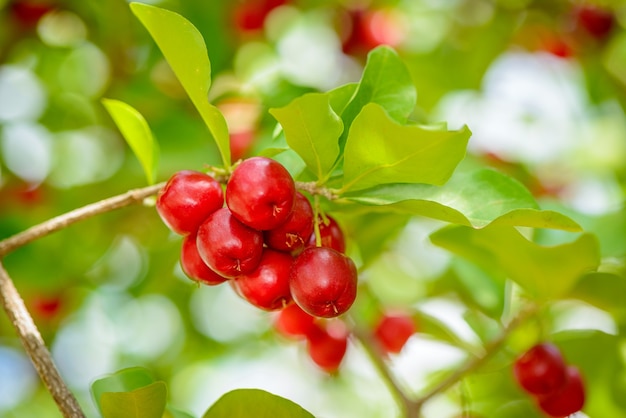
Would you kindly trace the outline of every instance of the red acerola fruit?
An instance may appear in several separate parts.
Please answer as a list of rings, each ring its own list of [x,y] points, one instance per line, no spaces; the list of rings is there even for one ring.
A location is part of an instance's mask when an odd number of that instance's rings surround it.
[[[545,413],[552,417],[566,417],[579,411],[583,408],[585,401],[585,393],[584,384],[579,369],[574,366],[567,366],[565,374],[566,378],[561,387],[555,391],[547,395],[538,396],[538,405]]]
[[[348,257],[332,248],[322,247],[309,247],[304,250],[295,260],[292,266],[290,277],[290,286],[293,299],[305,312],[317,317],[331,318],[341,315],[349,309],[356,298],[357,286],[357,271],[354,262]]]
[[[267,15],[275,8],[288,2],[285,0],[248,0],[237,5],[234,11],[233,20],[234,18],[234,26],[241,31],[254,31],[262,29]]]
[[[542,343],[534,346],[516,360],[514,364],[514,375],[517,381],[524,390],[533,395],[543,395],[548,394],[556,390],[562,386],[566,379],[566,365],[559,349],[554,345],[550,343]]]
[[[307,337],[307,350],[310,357],[315,364],[328,373],[334,373],[338,370],[347,350],[348,333],[344,323],[340,321],[335,321],[331,323],[327,323],[325,327],[318,325],[314,327]]]
[[[604,39],[612,30],[615,23],[615,16],[611,10],[590,4],[584,4],[575,9],[575,13],[578,25],[579,25],[586,30],[588,34],[597,39]]]
[[[399,353],[402,349],[410,337],[416,332],[416,328],[414,320],[408,315],[401,313],[385,313],[376,325],[374,331],[374,337],[384,351],[391,353]]]
[[[247,226],[260,230],[268,230],[273,229],[284,223],[292,211],[295,203],[295,184],[291,175],[281,163],[265,157],[251,157],[241,162],[233,171],[226,187],[226,204],[236,218]]]
[[[223,206],[224,202],[223,190],[219,182],[209,175],[195,171],[186,170],[175,173],[157,195],[156,209],[164,223],[173,231],[181,235],[195,233],[200,224],[211,214]]]
[[[235,280],[235,285],[237,289],[237,293],[253,305],[263,310],[272,311],[281,309],[291,302],[291,297],[289,283],[289,277],[291,265],[293,261],[293,257],[289,254],[265,248],[263,252],[260,262],[256,269],[249,273],[238,276]]]
[[[190,279],[209,285],[216,285],[222,283],[228,279],[213,271],[201,258],[197,248],[196,236],[195,234],[191,234],[184,237],[181,248],[180,264],[183,271]]]
[[[341,228],[334,218],[325,214],[324,218],[320,215],[318,219],[321,242],[320,246],[332,248],[341,253],[344,253],[346,247],[344,234]],[[316,246],[316,237],[314,233],[312,233],[308,241],[308,246]]]
[[[280,311],[274,322],[274,327],[279,333],[288,338],[296,338],[294,339],[306,338],[313,330],[316,327],[315,322],[315,317],[305,312],[295,303],[291,303]]]
[[[265,232],[264,237],[266,245],[271,248],[281,251],[296,253],[302,250],[313,232],[313,218],[314,216],[312,207],[309,201],[303,194],[296,192],[295,201],[293,210],[284,223],[273,229]]]
[[[229,278],[252,272],[259,264],[263,251],[263,240],[262,233],[245,225],[237,220],[225,206],[211,214],[199,227],[196,241],[199,253],[203,261],[213,270],[219,274]]]

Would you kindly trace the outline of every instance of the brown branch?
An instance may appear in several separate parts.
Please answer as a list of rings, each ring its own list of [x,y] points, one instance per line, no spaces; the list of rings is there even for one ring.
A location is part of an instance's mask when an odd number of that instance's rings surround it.
[[[81,418],[85,416],[76,399],[70,391],[61,377],[41,336],[25,306],[10,277],[0,262],[0,296],[2,304],[14,327],[25,349],[43,382],[46,387],[51,394],[63,416],[67,418]]]
[[[166,183],[161,183],[156,185],[148,186],[143,188],[131,190],[125,193],[84,206],[43,222],[4,240],[0,241],[0,258],[12,251],[35,240],[67,227],[81,220],[89,218],[99,214],[107,212],[143,201],[146,198],[157,193]]]

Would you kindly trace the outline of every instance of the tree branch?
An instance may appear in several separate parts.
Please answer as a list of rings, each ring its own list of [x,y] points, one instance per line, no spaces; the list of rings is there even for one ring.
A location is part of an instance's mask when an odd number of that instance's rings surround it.
[[[67,227],[81,220],[89,218],[99,214],[107,212],[143,201],[146,198],[157,193],[166,183],[160,183],[155,185],[149,186],[143,188],[131,190],[125,193],[90,204],[56,217],[34,226],[11,237],[0,241],[0,258],[12,251],[35,240]]]
[[[61,377],[41,336],[25,306],[10,277],[0,261],[0,297],[2,304],[14,327],[26,351],[48,391],[50,392],[63,416],[67,418],[84,418],[85,414]]]

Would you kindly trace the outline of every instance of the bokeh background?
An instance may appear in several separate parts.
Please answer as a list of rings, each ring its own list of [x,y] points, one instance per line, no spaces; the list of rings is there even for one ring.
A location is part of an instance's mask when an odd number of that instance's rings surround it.
[[[626,230],[624,196],[626,173],[626,3],[605,1],[531,0],[307,0],[153,1],[148,3],[180,12],[203,33],[211,62],[213,82],[209,99],[221,109],[228,122],[235,159],[258,152],[270,143],[276,122],[266,110],[281,106],[307,91],[323,91],[360,78],[367,52],[381,43],[395,47],[409,68],[419,95],[414,120],[428,122],[447,121],[452,128],[467,124],[472,131],[468,159],[504,171],[527,186],[544,208],[555,208],[602,234],[603,255],[623,273]],[[97,416],[88,390],[92,380],[125,367],[145,366],[168,383],[170,403],[199,417],[220,395],[233,388],[260,387],[294,400],[319,417],[390,417],[396,408],[386,388],[358,346],[351,344],[339,376],[327,376],[310,362],[300,344],[281,339],[272,329],[273,314],[259,311],[236,297],[229,286],[199,287],[185,277],[178,264],[180,238],[167,231],[152,207],[135,206],[91,219],[21,248],[3,260],[69,384],[90,416]],[[219,162],[218,150],[161,54],[123,0],[0,0],[0,238],[5,238],[49,218],[88,203],[145,185],[143,172],[99,100],[106,97],[129,102],[145,116],[162,150],[157,177],[161,182],[179,169],[199,169]],[[441,223],[414,219],[401,230],[364,274],[384,303],[415,306],[447,323],[463,340],[476,341],[478,337],[463,318],[466,308],[445,277],[453,257],[428,243],[428,235]],[[0,417],[59,417],[57,409],[41,386],[6,317],[0,314]],[[435,373],[463,357],[462,351],[416,334],[391,364],[407,387],[417,390]],[[621,325],[601,310],[580,306],[570,311],[565,304],[555,316],[555,329],[591,328],[618,335]],[[458,403],[444,397],[429,404],[425,416],[451,417],[459,415]],[[338,215],[349,234],[357,227]]]

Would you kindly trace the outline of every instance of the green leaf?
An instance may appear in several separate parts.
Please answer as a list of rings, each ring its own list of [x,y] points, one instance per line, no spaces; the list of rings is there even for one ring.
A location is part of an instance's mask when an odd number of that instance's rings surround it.
[[[603,272],[594,272],[583,276],[576,284],[570,292],[571,297],[584,301],[592,305],[618,316],[623,317],[626,313],[626,278],[611,273]]]
[[[400,123],[405,123],[415,107],[417,99],[417,93],[409,72],[403,62],[394,50],[386,46],[380,46],[369,52],[363,74],[352,99],[346,107],[341,116],[344,121],[345,130],[341,145],[345,142],[346,133],[354,120],[361,111],[363,107],[369,103],[376,103],[385,109],[391,118]]]
[[[108,392],[128,392],[151,384],[155,381],[149,370],[141,367],[133,367],[120,370],[97,380],[91,386],[91,393],[98,407],[101,409],[100,400],[103,393]]]
[[[211,68],[205,43],[203,37],[193,24],[179,14],[153,6],[140,3],[130,3],[131,10],[149,32],[204,121],[210,132],[216,142],[225,166],[230,167],[231,161],[228,130],[226,122],[221,112],[208,101],[208,93],[211,81]]]
[[[167,391],[165,383],[161,381],[158,381],[148,385],[129,392],[106,392],[102,394],[100,400],[103,414],[103,418],[162,418],[166,407]]]
[[[352,124],[345,147],[344,166],[344,181],[342,192],[351,191],[369,188],[382,184],[395,183],[423,183],[441,185],[449,179],[456,167],[463,158],[470,135],[469,129],[465,127],[458,131],[433,130],[411,125],[401,125],[391,119],[384,109],[376,104],[367,104]]]
[[[539,228],[552,228],[570,231],[580,231],[580,226],[568,217],[557,212],[541,210],[528,190],[514,179],[491,169],[479,169],[468,171],[457,170],[445,185],[437,186],[422,184],[394,184],[384,185],[343,195],[348,201],[363,205],[380,206],[379,210],[390,210],[424,216],[456,224],[481,228],[491,224],[503,226],[523,226]]]
[[[358,83],[349,83],[328,91],[330,104],[332,108],[336,114],[341,115],[344,111],[346,107],[350,102],[352,98],[357,90],[359,85]]]
[[[131,106],[121,101],[110,99],[102,99],[102,103],[118,127],[124,138],[140,162],[144,171],[149,184],[154,184],[159,156],[159,148],[145,119],[138,111]]]
[[[310,93],[297,98],[285,107],[270,110],[270,112],[278,121],[282,125],[288,145],[300,155],[309,169],[316,175],[318,180],[324,181],[330,173],[339,154],[338,139],[343,129],[342,121],[332,108],[330,104],[330,98],[328,94]]]
[[[556,246],[547,247],[536,244],[528,240],[513,227],[491,226],[479,230],[461,226],[451,226],[442,229],[431,235],[431,241],[436,244],[482,265],[497,268],[521,286],[531,295],[538,298],[555,298],[564,296],[583,275],[598,268],[600,260],[598,242],[592,234],[581,234],[575,241]]]
[[[203,418],[247,418],[251,417],[258,418],[315,418],[311,414],[295,403],[289,400],[262,390],[256,389],[237,389],[223,395],[203,416]]]
[[[464,350],[476,355],[480,354],[478,349],[460,337],[446,324],[434,316],[418,310],[415,317],[418,327],[418,332],[422,334],[430,336],[437,340],[450,344],[450,345]]]

